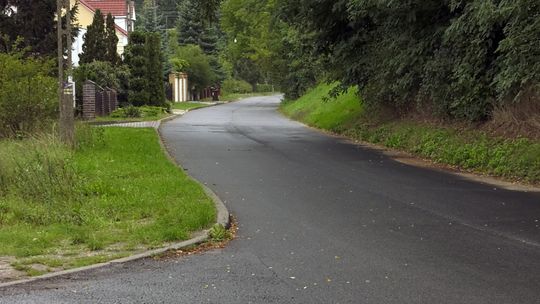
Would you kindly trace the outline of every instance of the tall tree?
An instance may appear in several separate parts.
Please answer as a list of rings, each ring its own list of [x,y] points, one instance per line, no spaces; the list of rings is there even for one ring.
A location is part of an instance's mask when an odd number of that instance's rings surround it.
[[[83,36],[84,42],[82,47],[82,51],[83,51],[80,55],[80,61],[82,64],[91,62],[96,61],[106,61],[107,57],[107,47],[106,40],[103,38],[106,37],[105,24],[104,18],[100,10],[98,8],[94,15],[92,24],[88,26],[87,31]]]
[[[56,0],[42,0],[38,1],[18,0],[1,0],[0,5],[0,51],[7,51],[12,44],[19,38],[23,38],[21,47],[29,48],[30,55],[45,56],[51,57],[56,55],[57,47],[56,24],[55,18],[56,14]],[[76,17],[77,7],[76,5],[72,8],[71,15],[71,20],[73,31],[72,37],[77,37]]]
[[[163,79],[163,72],[161,46],[160,37],[158,33],[147,33],[146,36],[145,46],[146,60],[146,74],[147,86],[146,91],[148,95],[148,104],[156,106],[161,106],[165,105],[166,100]]]
[[[119,40],[117,35],[115,26],[114,17],[108,12],[106,20],[106,33],[105,37],[106,43],[106,61],[110,62],[113,65],[118,65],[121,60],[117,50]]]
[[[139,31],[135,31],[130,33],[128,46],[126,48],[125,57],[125,61],[129,68],[130,74],[128,96],[128,102],[136,106],[139,106],[147,104],[149,100],[149,95],[147,91],[147,76],[146,69],[148,65],[147,62],[146,50],[145,46],[146,40],[145,33]]]
[[[195,0],[185,0],[179,4],[178,8],[179,16],[178,20],[177,29],[179,41],[179,45],[183,46],[191,44],[201,46],[202,37],[205,30],[203,22],[199,17],[198,12],[198,6]]]
[[[155,0],[144,0],[140,13],[138,16],[137,25],[137,29],[142,31],[151,32],[164,32],[165,27],[163,25],[163,16],[158,9],[158,5]]]
[[[284,39],[287,35],[283,24],[274,18],[276,7],[276,0],[225,0],[222,5],[221,16],[221,26],[227,37],[226,57],[233,64],[235,76],[247,81],[254,86],[259,82],[277,83],[282,75],[274,72],[280,71],[279,65],[283,62],[280,52]]]
[[[158,3],[158,13],[162,16],[163,22],[165,29],[170,29],[175,27],[177,22],[178,16],[178,12],[177,8],[181,0],[158,0],[157,5]]]

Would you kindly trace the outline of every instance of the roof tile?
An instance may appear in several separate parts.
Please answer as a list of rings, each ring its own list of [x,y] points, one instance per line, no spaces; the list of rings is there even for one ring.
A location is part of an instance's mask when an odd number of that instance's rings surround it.
[[[127,0],[84,0],[85,3],[94,9],[99,9],[105,16],[109,13],[114,16],[127,16]]]

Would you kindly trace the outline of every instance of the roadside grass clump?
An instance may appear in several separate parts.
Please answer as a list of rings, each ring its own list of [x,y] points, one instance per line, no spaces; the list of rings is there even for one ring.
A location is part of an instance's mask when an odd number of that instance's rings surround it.
[[[16,140],[5,140],[0,143],[0,245],[0,256],[14,257],[16,263],[31,267],[25,270],[29,275],[37,273],[33,264],[43,264],[52,268],[66,268],[84,265],[128,255],[130,251],[159,247],[165,243],[189,238],[191,232],[206,228],[215,220],[216,213],[212,200],[206,196],[201,187],[167,159],[160,146],[154,129],[95,128],[87,126],[79,126],[77,132],[77,145],[75,149],[68,149],[51,136],[45,136]]]
[[[540,141],[529,138],[519,137],[505,137],[495,136],[478,129],[448,126],[406,119],[396,119],[384,122],[375,122],[369,118],[363,110],[362,102],[353,90],[339,96],[334,100],[325,101],[329,93],[337,84],[320,84],[298,100],[284,102],[281,107],[282,112],[294,119],[300,120],[311,126],[331,131],[359,140],[382,145],[390,148],[402,150],[439,163],[455,166],[466,170],[534,183],[540,183]]]
[[[232,235],[230,231],[225,228],[222,224],[216,224],[209,230],[209,235],[212,241],[219,242],[227,240],[232,238]]]
[[[252,85],[247,82],[243,80],[231,79],[227,79],[223,82],[222,87],[224,94],[241,94],[252,93],[253,89]]]
[[[168,107],[146,106],[135,107],[135,106],[130,105],[125,107],[120,108],[112,112],[109,116],[99,117],[96,118],[95,121],[146,121],[159,120],[166,117],[170,115],[170,110]]]

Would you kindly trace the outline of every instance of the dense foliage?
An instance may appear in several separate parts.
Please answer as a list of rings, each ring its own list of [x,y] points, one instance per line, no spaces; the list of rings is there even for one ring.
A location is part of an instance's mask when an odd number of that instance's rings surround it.
[[[368,105],[377,106],[383,105],[403,110],[419,107],[445,117],[472,120],[482,120],[490,117],[493,108],[504,103],[518,102],[525,92],[534,92],[540,82],[540,62],[538,38],[540,34],[540,3],[534,0],[502,1],[479,0],[469,1],[448,0],[444,1],[425,0],[401,1],[382,0],[314,1],[303,0],[295,1],[281,0],[279,16],[314,46],[321,64],[330,79],[339,80],[346,86],[358,85],[360,94]],[[301,59],[307,65],[313,60],[308,50]]]
[[[57,49],[56,20],[56,0],[43,0],[39,1],[17,0],[0,0],[0,52],[7,52],[11,51],[11,47],[17,40],[22,41],[22,47],[28,51],[26,55],[51,57],[56,55]],[[76,4],[71,11],[72,19],[73,37],[76,37],[77,30],[75,26],[78,7]],[[63,22],[65,26],[65,16]]]
[[[241,93],[239,94],[248,93],[252,93],[253,89],[251,85],[245,81],[241,80],[232,79],[228,79],[224,81],[222,86],[222,90],[224,94],[234,94]]]
[[[130,72],[126,65],[121,65],[113,66],[110,62],[102,61],[94,61],[90,63],[83,64],[73,70],[74,81],[77,83],[77,90],[78,104],[82,96],[82,88],[83,84],[86,80],[90,80],[102,87],[108,87],[117,91],[118,95],[118,99],[121,104],[125,104],[127,100]]]
[[[221,16],[221,25],[227,36],[227,45],[225,49],[225,58],[232,63],[233,71],[233,77],[247,81],[255,88],[257,83],[263,82],[277,83],[284,72],[283,68],[286,63],[282,55],[282,51],[284,46],[282,42],[286,29],[285,25],[281,22],[275,22],[273,16],[277,8],[275,0],[227,0],[222,3]]]
[[[189,84],[194,93],[212,84],[215,79],[215,75],[211,69],[209,58],[198,45],[187,45],[178,47],[175,53],[171,57],[171,62],[172,60],[174,70],[181,72],[186,72],[189,76]]]
[[[29,58],[23,59],[21,54],[12,54],[0,53],[0,138],[36,131],[47,125],[57,114],[57,103],[56,96],[57,88],[55,78],[49,76],[52,69],[52,62]]]

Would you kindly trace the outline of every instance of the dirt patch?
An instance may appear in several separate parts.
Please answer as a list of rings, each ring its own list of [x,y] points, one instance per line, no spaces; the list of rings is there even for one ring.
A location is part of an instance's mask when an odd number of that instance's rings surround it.
[[[26,273],[22,271],[16,270],[11,264],[15,261],[15,257],[0,257],[0,283],[20,279],[26,276]]]

